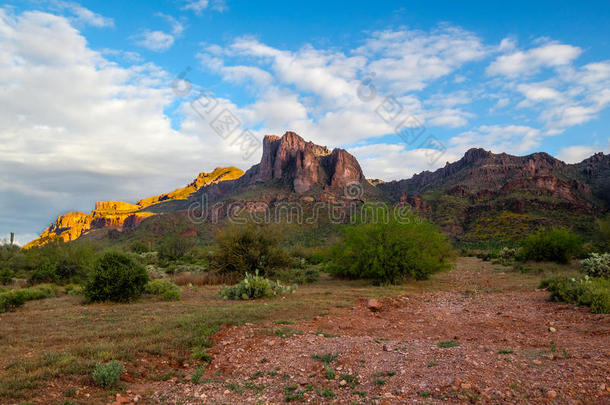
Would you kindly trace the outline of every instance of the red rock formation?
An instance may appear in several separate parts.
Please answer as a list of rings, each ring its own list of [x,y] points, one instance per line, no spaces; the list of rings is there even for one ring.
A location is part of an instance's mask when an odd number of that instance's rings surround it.
[[[273,135],[265,136],[263,143],[263,154],[260,164],[252,168],[253,173],[247,173],[246,178],[250,178],[255,182],[264,182],[272,180],[281,180],[290,184],[298,194],[306,192],[314,185],[319,185],[323,187],[341,188],[351,181],[364,181],[364,175],[356,159],[346,151],[342,149],[336,149],[331,152],[324,146],[320,146],[306,141],[294,132],[286,132],[281,138]]]
[[[232,167],[215,169],[212,173],[202,173],[191,183],[184,188],[178,189],[170,193],[141,200],[136,204],[118,201],[96,201],[94,210],[90,213],[72,212],[61,216],[36,239],[27,244],[26,248],[42,245],[50,241],[59,239],[66,242],[74,240],[95,229],[105,228],[126,229],[132,229],[136,227],[145,219],[156,214],[142,210],[147,207],[166,200],[185,199],[202,187],[224,181],[239,178],[244,174],[242,170]]]

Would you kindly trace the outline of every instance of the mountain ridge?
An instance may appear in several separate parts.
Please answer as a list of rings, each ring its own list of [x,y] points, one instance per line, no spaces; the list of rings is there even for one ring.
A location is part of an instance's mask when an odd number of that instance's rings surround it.
[[[353,183],[361,184],[364,192],[363,200],[387,199],[393,202],[408,203],[419,214],[438,224],[448,234],[455,237],[474,231],[480,219],[494,212],[501,216],[507,212],[517,215],[529,215],[528,221],[554,222],[548,212],[567,211],[583,217],[593,217],[610,208],[610,156],[599,152],[579,163],[568,164],[544,152],[538,152],[523,156],[515,156],[504,153],[496,154],[481,148],[472,148],[460,159],[434,171],[424,171],[406,179],[387,182],[366,179],[357,159],[344,149],[336,148],[332,150],[305,140],[297,134],[289,131],[282,136],[268,135],[264,137],[261,161],[244,172],[234,167],[217,168],[211,173],[202,172],[195,180],[185,187],[166,193],[140,200],[133,204],[115,201],[97,202],[94,210],[88,214],[77,212],[60,215],[55,222],[27,247],[37,246],[55,238],[67,241],[76,239],[95,229],[110,228],[122,230],[136,228],[145,220],[158,214],[184,211],[204,193],[212,202],[230,198],[247,199],[244,195],[258,192],[262,199],[271,202],[281,200],[294,193],[293,199],[334,201],[343,197],[345,187]]]

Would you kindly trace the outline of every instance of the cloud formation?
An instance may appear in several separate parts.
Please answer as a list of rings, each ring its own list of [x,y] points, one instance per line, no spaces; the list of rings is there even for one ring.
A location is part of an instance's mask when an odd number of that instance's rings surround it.
[[[236,135],[249,128],[260,140],[264,134],[293,130],[317,143],[345,147],[359,159],[367,176],[388,180],[406,178],[421,170],[432,170],[458,158],[470,147],[484,147],[493,151],[523,154],[535,151],[545,140],[597,118],[610,103],[610,60],[577,64],[583,49],[552,41],[539,41],[521,48],[514,39],[505,39],[499,44],[487,44],[474,33],[445,24],[428,31],[399,28],[366,34],[356,47],[326,48],[306,44],[293,49],[275,47],[257,38],[242,36],[228,39],[226,43],[202,44],[198,54],[199,68],[223,81],[228,95],[233,88],[248,95],[239,102],[205,92],[195,82],[188,96],[172,91],[173,75],[134,52],[92,49],[79,29],[84,26],[112,27],[112,20],[71,3],[60,3],[64,16],[35,11],[19,13],[0,7],[0,148],[0,211],[8,213],[5,226],[32,234],[46,226],[49,219],[69,210],[90,210],[95,200],[114,199],[132,201],[189,183],[200,171],[212,171],[216,166],[237,165],[245,169],[260,159],[260,153],[245,155]],[[185,30],[185,20],[158,13],[168,26],[165,30],[141,30],[133,39],[141,46],[160,53],[172,47]],[[239,122],[239,129],[223,140],[209,123],[226,110]],[[566,147],[559,152],[560,157],[573,162],[596,149],[583,145]],[[211,97],[214,113],[204,114],[193,98]],[[198,13],[221,3],[186,2],[187,10]],[[177,123],[173,125],[166,111],[170,106]],[[444,154],[437,155],[440,140]],[[421,133],[410,138],[409,131]]]

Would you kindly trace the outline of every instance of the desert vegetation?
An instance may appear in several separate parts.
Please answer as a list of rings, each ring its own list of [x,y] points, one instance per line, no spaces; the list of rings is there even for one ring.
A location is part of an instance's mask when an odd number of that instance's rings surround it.
[[[413,216],[408,221],[391,219],[385,223],[345,224],[333,236],[314,244],[285,239],[293,231],[283,227],[253,225],[221,227],[205,243],[195,237],[184,237],[175,232],[156,240],[136,240],[106,245],[83,241],[64,243],[58,242],[25,250],[7,244],[0,248],[1,261],[0,313],[26,311],[34,316],[30,322],[42,322],[42,329],[52,327],[44,308],[53,308],[71,319],[84,310],[90,330],[82,329],[73,336],[72,322],[55,320],[63,335],[58,344],[27,363],[18,361],[0,374],[0,397],[10,400],[35,396],[34,387],[45,386],[50,378],[80,384],[92,393],[126,389],[126,376],[138,372],[154,382],[175,378],[176,369],[168,364],[162,372],[150,370],[134,371],[134,359],[142,357],[177,359],[193,368],[192,381],[208,381],[207,366],[214,361],[212,336],[224,324],[278,322],[267,331],[272,336],[284,339],[303,335],[303,330],[292,325],[300,320],[327,314],[330,309],[352,305],[356,297],[392,296],[409,291],[443,291],[448,280],[466,269],[456,265],[457,254],[476,256],[505,272],[489,267],[489,277],[500,277],[514,289],[546,289],[546,300],[587,307],[592,313],[610,313],[609,255],[603,248],[605,241],[602,237],[584,242],[571,230],[547,228],[538,230],[512,245],[487,249],[465,248],[443,235],[436,226]],[[337,376],[356,392],[366,396],[366,392],[355,388],[364,377],[340,371],[324,354],[312,353],[322,366],[322,381],[333,382]],[[307,394],[326,400],[342,392],[335,387],[323,384],[313,389],[285,389],[284,400],[299,400]],[[253,381],[237,384],[233,393],[265,390],[264,384]],[[462,343],[452,335],[438,341],[438,348],[454,351]],[[375,390],[382,389],[392,381],[390,374],[374,375],[371,383]],[[316,327],[315,335],[331,340],[340,338],[344,335]],[[96,332],[111,325],[119,327],[115,332],[97,336]],[[79,341],[97,341],[95,348],[87,350]],[[482,292],[469,286],[463,291],[468,296]],[[18,344],[9,352],[16,356],[22,348]],[[267,379],[282,374],[272,370],[268,372]],[[386,339],[374,338],[382,344]]]
[[[425,279],[435,272],[446,270],[451,267],[454,256],[452,248],[444,236],[436,227],[413,216],[402,222],[392,218],[388,223],[374,223],[357,225],[345,228],[343,239],[332,248],[328,269],[330,273],[342,277],[371,279],[377,284],[396,284],[409,279],[420,280]]]

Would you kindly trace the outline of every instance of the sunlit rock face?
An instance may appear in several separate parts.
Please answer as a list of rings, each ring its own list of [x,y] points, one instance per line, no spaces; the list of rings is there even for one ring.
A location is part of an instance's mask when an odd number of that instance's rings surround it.
[[[217,168],[211,173],[200,173],[194,181],[185,187],[177,189],[172,192],[140,200],[135,204],[119,201],[96,201],[94,210],[90,213],[72,212],[59,216],[39,237],[25,246],[27,248],[43,245],[51,241],[58,240],[66,242],[77,239],[94,229],[109,228],[120,229],[132,229],[136,227],[145,219],[156,214],[151,212],[141,211],[145,208],[164,201],[185,199],[202,187],[228,180],[233,180],[242,176],[244,172],[234,167]]]

